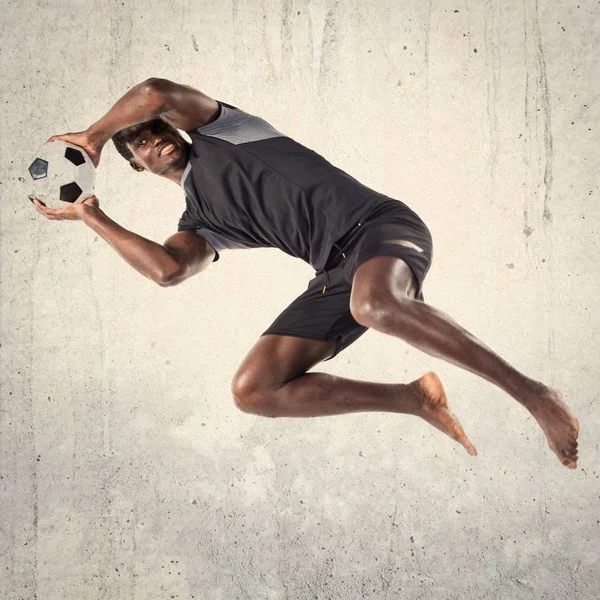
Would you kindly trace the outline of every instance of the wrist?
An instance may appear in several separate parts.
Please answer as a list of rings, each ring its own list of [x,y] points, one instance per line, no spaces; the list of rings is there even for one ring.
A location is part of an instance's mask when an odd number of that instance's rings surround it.
[[[97,126],[97,123],[93,123],[85,132],[88,138],[89,146],[96,151],[100,152],[110,137]]]
[[[80,203],[80,218],[86,225],[91,226],[92,223],[97,220],[99,216],[104,215],[102,211],[99,207],[92,204]]]

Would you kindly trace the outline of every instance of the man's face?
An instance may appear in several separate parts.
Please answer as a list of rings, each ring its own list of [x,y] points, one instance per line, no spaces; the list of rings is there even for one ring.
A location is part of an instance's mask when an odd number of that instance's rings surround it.
[[[133,165],[136,170],[143,170],[136,167],[140,167],[158,175],[167,176],[171,173],[184,169],[188,159],[188,144],[176,129],[161,119],[156,119],[127,128],[125,132],[129,141],[127,145],[134,156]]]

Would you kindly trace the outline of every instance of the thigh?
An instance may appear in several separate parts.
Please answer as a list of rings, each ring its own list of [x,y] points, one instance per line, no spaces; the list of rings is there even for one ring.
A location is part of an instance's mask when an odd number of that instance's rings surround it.
[[[326,359],[335,352],[336,341],[317,340],[292,336],[263,334],[255,344],[240,365],[233,379],[233,386],[234,394],[240,397],[253,395],[265,391],[277,390],[289,381],[302,375],[318,363]]]
[[[360,337],[368,329],[355,322],[350,310],[351,285],[343,278],[342,265],[316,275],[309,283],[306,291],[299,296],[282,312],[262,335],[267,336],[282,336],[328,342],[329,354],[319,360],[330,360]]]
[[[376,213],[364,221],[359,232],[350,242],[350,247],[343,268],[345,279],[353,285],[360,279],[364,285],[367,281],[382,283],[387,282],[388,287],[392,288],[396,277],[398,285],[405,287],[408,279],[408,295],[423,300],[422,286],[432,261],[433,249],[431,234],[423,221],[411,210],[399,201],[389,199],[381,203]],[[370,260],[383,256],[402,260]]]

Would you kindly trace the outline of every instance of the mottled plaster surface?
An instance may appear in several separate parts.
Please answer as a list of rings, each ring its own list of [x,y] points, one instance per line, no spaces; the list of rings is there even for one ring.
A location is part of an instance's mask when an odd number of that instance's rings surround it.
[[[0,23],[0,275],[1,279],[0,496],[0,596],[9,600],[300,599],[594,599],[600,595],[600,520],[598,384],[599,135],[599,2],[386,0],[65,2],[39,0],[33,3],[3,2]],[[522,371],[561,389],[581,424],[579,468],[573,472],[560,465],[528,411],[492,385],[390,337],[372,331],[318,371],[369,381],[407,382],[434,368],[443,380],[452,406],[479,452],[477,457],[415,417],[374,412],[317,419],[266,419],[239,412],[230,395],[231,376],[255,341],[284,307],[305,289],[313,269],[274,249],[224,252],[220,261],[199,276],[173,288],[160,288],[131,269],[107,244],[80,222],[47,222],[27,201],[26,169],[36,148],[51,135],[86,128],[129,88],[150,76],[167,77],[257,114],[372,187],[409,204],[424,218],[434,235],[435,257],[425,287],[427,301],[449,314]],[[174,184],[134,173],[110,146],[104,153],[96,191],[105,212],[123,226],[160,243],[173,233],[185,202]]]

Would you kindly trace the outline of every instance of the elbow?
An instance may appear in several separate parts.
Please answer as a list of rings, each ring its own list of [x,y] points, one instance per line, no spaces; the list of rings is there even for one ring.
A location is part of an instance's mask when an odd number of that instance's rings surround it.
[[[163,90],[167,87],[172,85],[172,82],[166,79],[162,78],[154,77],[150,77],[140,84],[140,85],[153,91],[159,91]]]
[[[184,279],[179,272],[174,272],[172,273],[164,274],[156,278],[155,280],[158,285],[162,287],[171,287],[177,285],[183,281]]]
[[[172,287],[173,284],[166,281],[164,281],[158,280],[157,282],[160,287],[164,288],[168,287]]]
[[[139,86],[140,91],[143,96],[157,107],[155,112],[159,114],[164,111],[169,98],[172,82],[165,79],[152,77],[142,82]]]

